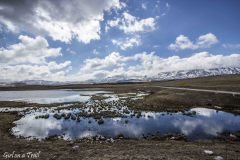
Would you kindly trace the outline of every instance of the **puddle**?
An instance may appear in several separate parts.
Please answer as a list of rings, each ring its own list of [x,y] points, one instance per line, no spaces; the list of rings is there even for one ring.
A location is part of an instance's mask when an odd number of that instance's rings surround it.
[[[109,91],[93,90],[88,90],[84,89],[82,90],[43,90],[23,91],[0,91],[0,101],[22,101],[30,103],[48,104],[55,103],[76,102],[81,102],[85,103],[91,101],[92,96],[96,95],[104,97],[106,102],[119,100],[120,94],[119,95]],[[147,93],[139,92],[135,93],[134,94],[133,99],[137,97],[138,98],[142,98],[142,97],[147,95]],[[126,97],[124,98],[128,97],[128,93],[125,93]]]
[[[178,112],[179,113],[153,112],[141,112],[141,117],[139,114],[132,115],[133,111],[125,115],[125,117],[107,118],[102,118],[101,123],[91,117],[88,118],[80,117],[80,119],[64,119],[66,118],[57,119],[53,117],[55,113],[59,114],[68,112],[74,115],[80,110],[71,110],[49,111],[36,111],[27,113],[26,115],[19,120],[15,122],[16,126],[12,128],[12,133],[17,137],[22,137],[30,139],[44,139],[53,136],[57,136],[66,140],[79,139],[97,136],[103,136],[107,138],[115,138],[120,135],[122,135],[126,138],[143,138],[149,136],[162,136],[168,134],[184,134],[189,140],[210,139],[225,131],[235,132],[240,130],[240,117],[226,112],[203,108],[195,108],[186,113]],[[46,119],[42,118],[35,119],[35,116],[46,114],[50,115]]]

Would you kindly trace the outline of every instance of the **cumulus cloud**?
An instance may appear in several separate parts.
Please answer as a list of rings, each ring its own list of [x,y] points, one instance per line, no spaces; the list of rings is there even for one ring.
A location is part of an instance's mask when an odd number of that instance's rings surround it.
[[[56,40],[66,42],[70,42],[74,38],[83,43],[88,43],[92,40],[96,40],[100,39],[100,34],[101,30],[100,26],[100,22],[103,21],[104,11],[110,11],[113,9],[121,9],[124,5],[118,0],[87,0],[89,1],[81,0],[68,0],[70,1],[62,0],[55,1],[45,0],[19,0],[15,1],[11,0],[4,0],[0,2],[0,23],[4,24],[10,31],[15,32],[19,32],[23,31],[30,32],[34,34],[39,35],[49,36]]]
[[[0,68],[0,72],[1,76],[0,80],[3,81],[13,81],[32,80],[42,80],[61,81],[65,81],[66,79],[66,75],[70,68],[68,68],[65,70],[64,71],[62,67],[58,67],[58,65],[62,66],[61,65],[63,64],[58,64],[55,67],[54,65],[52,69],[51,66],[45,65],[1,65]]]
[[[85,73],[90,72],[94,70],[97,70],[106,68],[112,66],[119,66],[121,62],[125,61],[126,57],[121,56],[118,52],[113,52],[111,53],[107,56],[106,57],[101,59],[102,58],[97,58],[87,59],[84,61],[84,65],[82,66],[81,71],[83,71]]]
[[[139,36],[134,36],[136,37],[128,37],[124,39],[113,39],[112,42],[113,44],[118,46],[119,47],[121,48],[119,49],[125,50],[129,48],[131,48],[135,46],[139,46],[141,44],[141,40]]]
[[[145,52],[136,54],[132,56],[124,56],[117,52],[114,52],[103,58],[98,58],[86,59],[83,64],[78,74],[75,78],[83,80],[94,79],[98,79],[117,76],[122,77],[126,77],[130,78],[135,77],[149,76],[147,77],[157,76],[157,74],[161,72],[174,71],[184,70],[201,69],[205,69],[225,67],[240,67],[240,54],[223,55],[219,54],[211,54],[207,52],[202,52],[194,54],[191,56],[186,58],[182,58],[178,56],[174,56],[166,58],[162,58],[157,55],[153,53],[147,53]]]
[[[111,27],[115,27],[121,30],[125,33],[129,34],[139,32],[144,32],[151,31],[155,30],[156,26],[156,23],[154,18],[150,17],[145,19],[141,19],[130,14],[126,12],[124,12],[121,18],[116,18],[115,20],[111,20],[107,22],[106,31]]]
[[[20,42],[16,44],[11,45],[6,48],[1,48],[0,51],[0,63],[17,64],[27,64],[25,63],[37,64],[46,63],[46,59],[50,57],[56,57],[61,55],[61,48],[50,48],[46,39],[40,36],[35,37],[37,38],[33,38],[26,36],[20,35],[19,38]]]
[[[62,63],[58,63],[55,61],[49,61],[49,58],[54,58],[62,55],[61,52],[61,48],[50,48],[48,43],[46,39],[40,36],[34,38],[27,36],[19,35],[19,43],[11,45],[6,48],[0,48],[0,72],[1,76],[0,80],[5,80],[17,81],[29,79],[32,80],[32,79],[37,80],[35,79],[48,80],[57,80],[61,81],[66,79],[66,75],[71,69],[71,61],[66,61]]]
[[[210,33],[207,34],[199,36],[195,43],[193,42],[187,37],[183,35],[180,35],[176,38],[175,43],[170,44],[168,48],[171,50],[175,50],[176,51],[180,50],[189,49],[195,50],[201,48],[208,48],[217,43],[218,43],[218,39],[217,38],[214,34]]]

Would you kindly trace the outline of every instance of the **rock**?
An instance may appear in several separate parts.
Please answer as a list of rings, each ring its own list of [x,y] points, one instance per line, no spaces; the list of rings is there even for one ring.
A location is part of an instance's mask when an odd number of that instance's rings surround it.
[[[77,122],[80,122],[81,121],[79,115],[77,118]]]
[[[43,116],[44,119],[48,119],[49,118],[49,114],[47,114]]]
[[[49,118],[49,114],[45,114],[47,115],[40,115],[35,117],[35,119],[40,119],[38,118],[47,119]]]
[[[204,153],[210,155],[214,154],[213,153],[213,151],[208,150],[204,150]]]
[[[224,158],[220,156],[216,156],[215,155],[214,160],[223,160]]]
[[[76,145],[71,148],[74,150],[76,150],[80,148],[78,147],[80,146]]]
[[[99,126],[100,125],[104,123],[104,121],[105,120],[101,119],[99,120],[98,121]]]
[[[107,139],[103,136],[99,135],[95,136],[97,137],[94,137],[96,141],[103,140],[103,141]]]
[[[171,140],[175,140],[175,137],[173,136],[169,139]]]
[[[214,107],[214,108],[219,109],[221,109],[223,107],[215,106]]]
[[[71,114],[71,119],[75,121],[77,118],[74,114]]]
[[[111,138],[109,139],[112,144],[114,141],[114,140],[115,139]]]
[[[66,113],[64,119],[66,119],[66,120],[70,118],[71,114],[69,112],[67,115]]]
[[[118,134],[116,137],[116,139],[124,139],[124,135],[122,134]]]
[[[62,118],[62,116],[58,114],[55,114],[52,116],[58,120]]]
[[[142,116],[141,113],[142,112],[138,112],[136,117],[139,118]]]
[[[233,134],[230,134],[229,136],[230,138],[235,140],[236,138],[237,140],[237,136]]]

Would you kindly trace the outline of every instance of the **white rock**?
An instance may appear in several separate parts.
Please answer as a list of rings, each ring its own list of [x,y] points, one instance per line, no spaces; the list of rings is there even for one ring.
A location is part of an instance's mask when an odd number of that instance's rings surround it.
[[[214,156],[214,160],[223,160],[224,158],[220,156],[216,156],[215,158]]]
[[[71,148],[75,150],[79,149],[79,147],[80,146],[76,145]]]
[[[217,109],[221,109],[222,107],[217,106],[213,106]]]
[[[113,143],[114,142],[113,138],[110,138],[110,142]]]
[[[233,134],[230,134],[229,136],[234,139],[238,138]]]
[[[211,155],[213,154],[213,151],[208,150],[204,150],[204,153]]]
[[[106,142],[113,143],[114,143],[114,139],[112,138],[110,138],[106,140]]]

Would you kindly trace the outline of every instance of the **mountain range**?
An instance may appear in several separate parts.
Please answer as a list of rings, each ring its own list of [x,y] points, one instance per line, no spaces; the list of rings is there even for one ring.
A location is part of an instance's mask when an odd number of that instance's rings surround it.
[[[200,77],[214,76],[221,75],[236,74],[240,74],[240,67],[225,67],[223,68],[204,69],[184,70],[177,71],[161,72],[159,73],[155,76],[150,77],[145,75],[143,76],[133,77],[129,77],[120,75],[96,80],[95,79],[86,81],[84,82],[59,82],[55,81],[35,80],[16,81],[14,82],[0,82],[0,86],[6,86],[27,85],[60,85],[67,84],[88,83],[120,83],[135,82],[156,81],[167,80],[180,79],[184,79]]]

